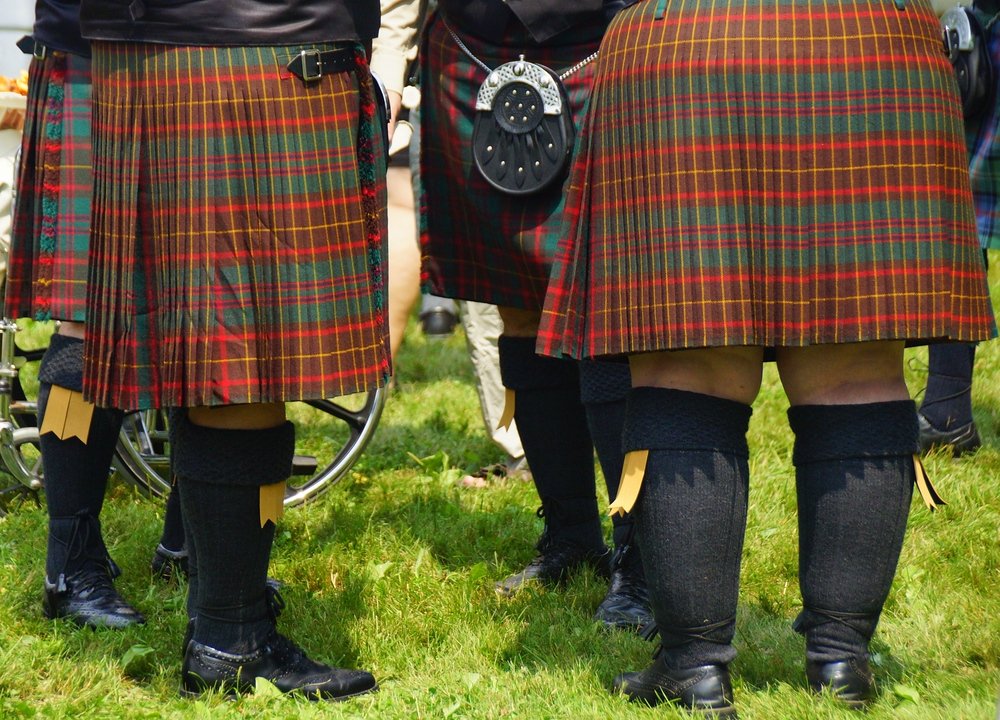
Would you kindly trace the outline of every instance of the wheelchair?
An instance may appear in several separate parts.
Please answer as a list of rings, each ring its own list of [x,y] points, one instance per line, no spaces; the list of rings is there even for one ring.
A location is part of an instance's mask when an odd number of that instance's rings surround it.
[[[386,387],[344,397],[287,403],[288,418],[297,424],[299,441],[304,447],[296,449],[291,475],[286,484],[285,507],[294,507],[316,498],[346,477],[374,434],[386,399]],[[37,502],[44,487],[44,474],[38,444],[37,405],[22,388],[20,373],[25,365],[40,360],[45,348],[22,351],[14,340],[20,327],[14,321],[3,317],[0,321],[0,471],[10,477],[5,483],[0,477],[0,516],[26,501]],[[170,490],[169,428],[165,411],[145,410],[126,414],[117,444],[113,464],[108,470],[149,497],[164,497]]]

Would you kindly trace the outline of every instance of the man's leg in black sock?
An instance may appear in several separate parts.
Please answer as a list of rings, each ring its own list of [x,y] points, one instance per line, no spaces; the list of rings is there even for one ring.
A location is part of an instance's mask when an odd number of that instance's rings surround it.
[[[539,555],[521,572],[506,579],[497,585],[498,592],[509,595],[528,581],[558,582],[569,569],[584,563],[593,565],[606,574],[608,558],[596,499],[593,446],[580,396],[577,362],[538,356],[534,350],[535,338],[502,336],[498,343],[501,374],[505,387],[515,393],[514,416],[530,470],[541,502],[546,527],[538,544]]]
[[[917,450],[917,425],[913,403],[908,400],[852,405],[790,407],[788,416],[796,437],[794,455],[799,512],[800,584],[804,608],[796,622],[796,629],[806,636],[807,673],[814,689],[833,687],[839,696],[852,703],[862,704],[872,695],[872,682],[867,663],[869,646],[896,570],[906,527],[914,479],[913,453]]]
[[[590,434],[600,462],[610,502],[617,494],[624,459],[623,434],[627,396],[632,388],[629,364],[586,360],[579,363],[581,400],[585,408]],[[652,618],[639,548],[635,538],[635,524],[631,514],[617,514],[612,517],[614,547],[611,562],[611,578],[609,590],[595,612],[595,619],[608,627],[638,629],[648,624]]]
[[[81,625],[121,627],[144,621],[141,615],[123,600],[112,585],[112,580],[120,572],[108,554],[101,532],[100,518],[113,454],[123,417],[121,410],[94,408],[85,442],[75,436],[62,439],[53,432],[41,433],[39,440],[44,470],[46,499],[49,521],[44,610],[48,617],[66,617]],[[82,340],[55,334],[42,360],[39,371],[39,427],[42,427],[52,392],[80,392],[82,385]]]
[[[255,677],[266,678],[284,692],[300,692],[315,698],[341,698],[372,691],[377,687],[371,675],[363,671],[339,670],[310,660],[300,648],[276,631],[276,618],[282,604],[275,591],[267,586],[267,572],[274,535],[274,523],[270,520],[261,521],[261,487],[282,482],[290,475],[294,446],[294,427],[289,423],[263,429],[221,429],[193,425],[184,410],[172,411],[170,425],[173,467],[180,489],[182,510],[198,578],[189,591],[195,592],[192,637],[186,647],[182,673],[182,690],[194,696],[210,688],[228,693],[253,691]]]
[[[632,699],[654,704],[668,699],[696,709],[724,714],[732,712],[732,695],[727,666],[736,655],[731,643],[735,628],[740,565],[747,513],[748,455],[746,436],[751,410],[748,405],[702,394],[662,388],[639,387],[630,392],[623,445],[626,452],[649,450],[635,514],[652,609],[662,644],[651,666],[642,672],[625,674],[616,679],[615,687]]]
[[[151,564],[151,572],[153,577],[168,581],[178,575],[184,576],[188,575],[188,552],[185,545],[184,526],[182,515],[179,490],[175,481],[171,488],[165,504],[164,521],[160,541],[155,549]]]
[[[976,348],[975,343],[943,343],[931,345],[928,350],[929,371],[926,389],[919,411],[921,449],[925,451],[935,446],[951,446],[956,454],[974,451],[982,444],[972,416],[972,391],[973,371]]]

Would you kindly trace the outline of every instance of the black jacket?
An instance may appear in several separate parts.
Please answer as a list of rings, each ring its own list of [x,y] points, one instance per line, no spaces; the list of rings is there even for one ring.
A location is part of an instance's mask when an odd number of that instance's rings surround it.
[[[81,16],[83,35],[92,40],[132,41],[201,46],[272,46],[315,42],[356,41],[367,43],[378,34],[380,19],[379,0],[82,0]]]
[[[89,58],[90,52],[89,43],[82,36],[80,30],[80,0],[36,0],[34,24],[32,34],[35,40],[50,48]]]
[[[617,10],[637,0],[438,0],[439,8],[449,22],[472,36],[491,42],[497,42],[502,38],[509,23],[517,22],[524,26],[534,41],[540,44],[552,42],[558,43],[558,36],[566,31],[588,27],[594,28],[594,37],[600,37],[606,24]],[[581,39],[576,33],[575,40]]]

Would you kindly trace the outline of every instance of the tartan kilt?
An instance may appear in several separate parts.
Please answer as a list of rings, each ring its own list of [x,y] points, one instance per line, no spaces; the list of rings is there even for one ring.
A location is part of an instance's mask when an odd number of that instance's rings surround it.
[[[72,54],[50,51],[43,60],[33,59],[29,69],[29,90],[13,219],[13,229],[6,294],[6,313],[12,317],[27,317],[37,320],[55,319],[83,322],[85,313],[92,184],[91,128],[91,79],[90,60]]]
[[[983,248],[1000,249],[1000,103],[994,91],[989,100],[990,105],[978,121],[967,124],[967,138],[970,156],[969,167],[980,240]],[[1000,33],[994,23],[988,31],[987,47],[996,72],[1000,72]]]
[[[384,133],[378,132],[372,82],[362,50],[356,49],[356,71],[329,74],[308,85],[285,68],[303,47],[185,47],[122,43],[94,43],[94,216],[84,382],[84,393],[99,405],[126,409],[272,402],[333,397],[379,386],[389,374],[389,356],[384,291],[386,216]]]
[[[436,295],[526,309],[541,310],[554,254],[561,234],[565,181],[557,182],[537,195],[514,197],[498,192],[483,179],[472,160],[472,143],[476,97],[487,73],[464,53],[451,36],[438,12],[429,20],[421,53],[420,162],[420,236],[423,256],[422,281]],[[596,51],[598,43],[596,39],[539,47],[524,30],[509,32],[503,46],[489,44],[464,34],[459,36],[476,57],[492,69],[523,56],[560,74]],[[579,127],[595,69],[592,62],[564,80],[575,125]]]
[[[725,0],[709,5],[693,0],[643,2],[619,13],[603,39],[599,68],[569,193],[567,241],[560,249],[542,321],[539,349],[547,353],[589,356],[717,346],[793,346],[883,340],[986,340],[996,333],[972,208],[961,111],[953,71],[942,52],[939,22],[926,0],[909,0],[901,10],[890,0],[861,0],[832,3],[767,0]]]

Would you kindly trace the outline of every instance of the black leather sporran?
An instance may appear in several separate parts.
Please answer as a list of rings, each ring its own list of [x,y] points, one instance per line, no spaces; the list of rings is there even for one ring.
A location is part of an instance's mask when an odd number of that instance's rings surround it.
[[[545,66],[525,61],[523,55],[519,60],[502,65],[493,70],[479,89],[472,141],[474,162],[478,170],[490,185],[501,192],[512,195],[528,195],[539,192],[563,179],[568,170],[575,134],[567,93],[558,76]]]

